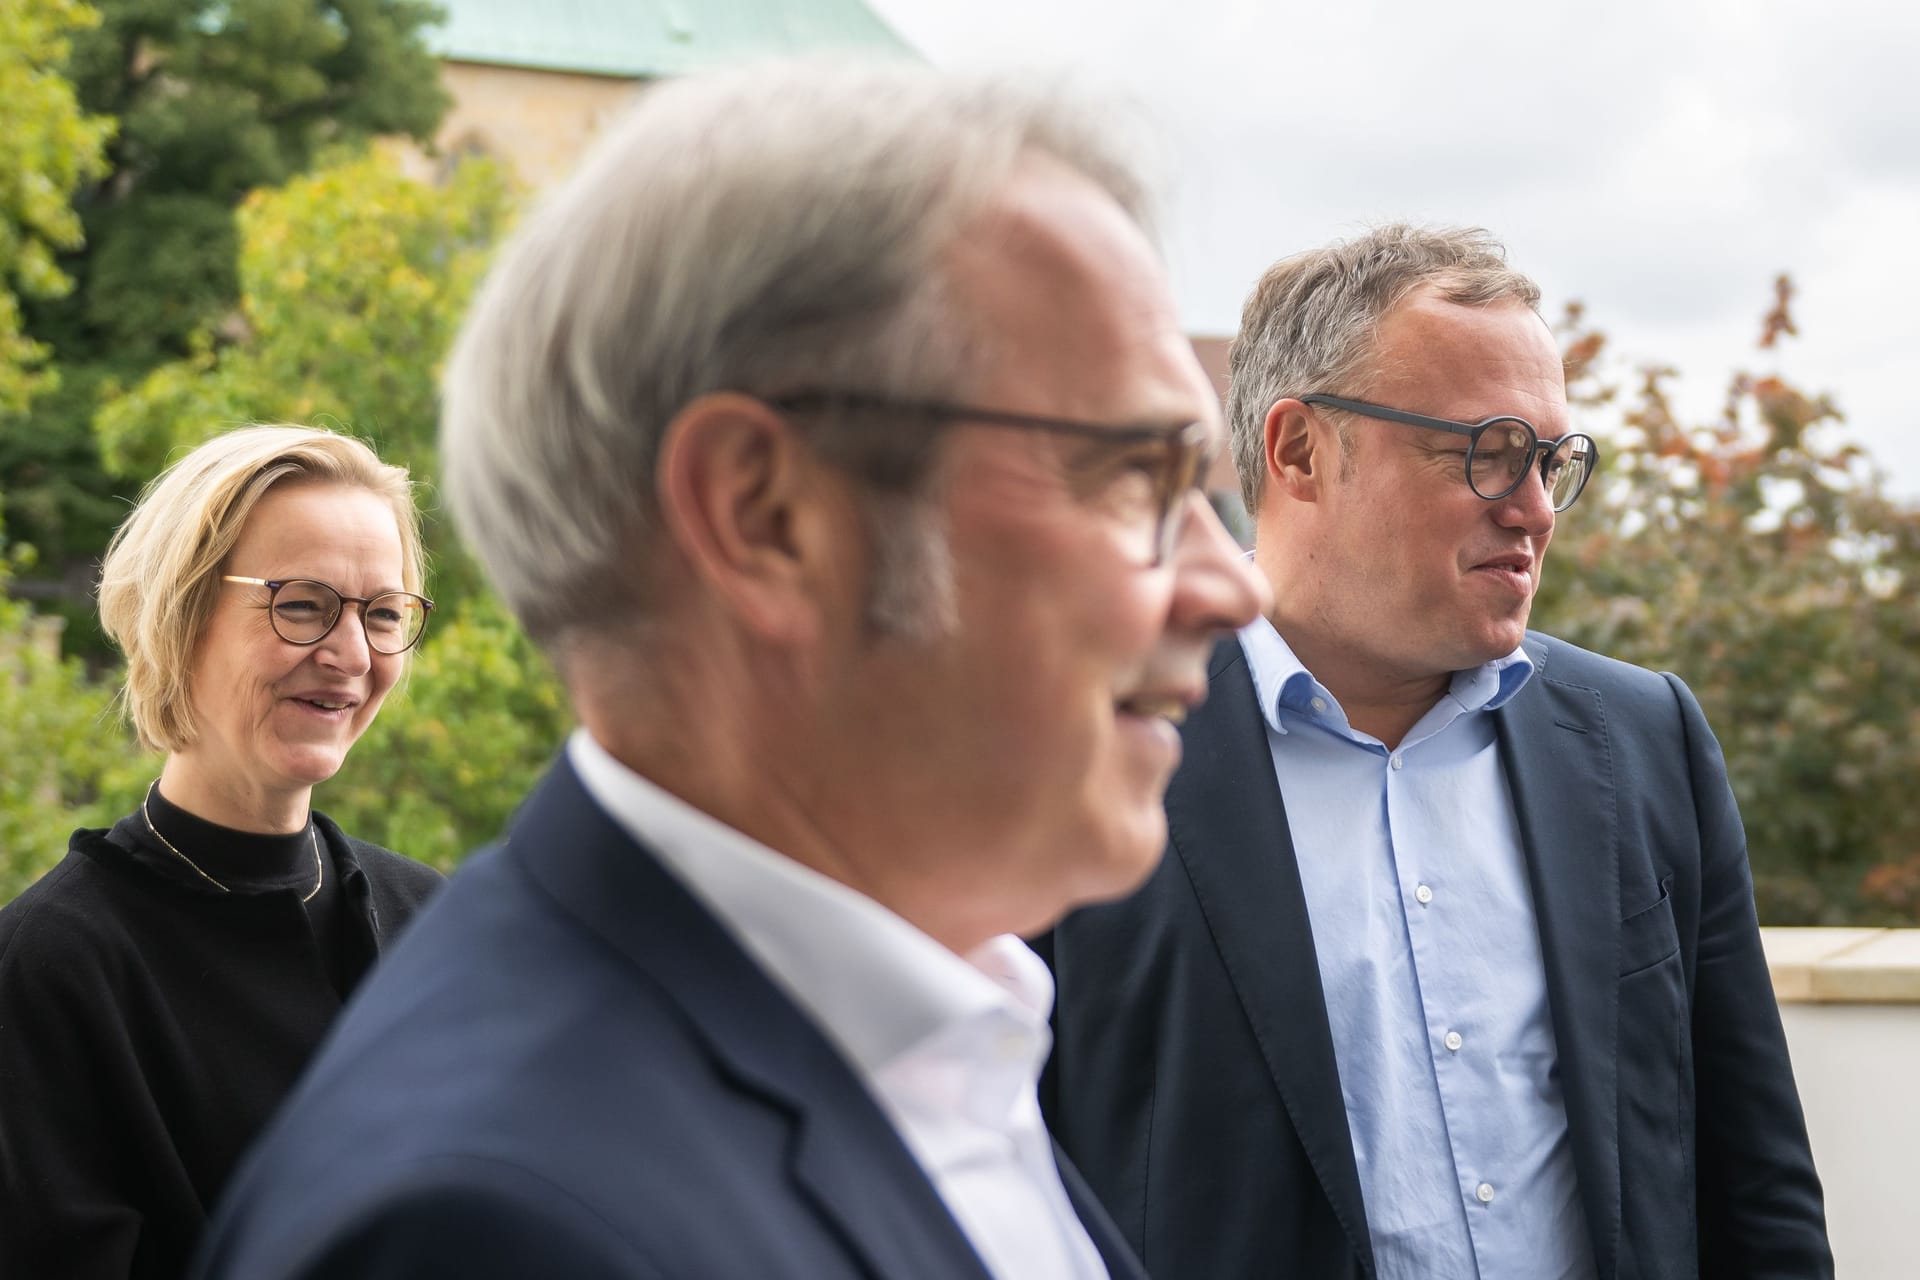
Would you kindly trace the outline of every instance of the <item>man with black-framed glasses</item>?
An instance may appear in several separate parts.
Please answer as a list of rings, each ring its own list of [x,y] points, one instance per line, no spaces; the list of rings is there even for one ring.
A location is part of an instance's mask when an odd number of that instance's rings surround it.
[[[204,1276],[784,1280],[1145,1280],[1118,1232],[1048,1138],[1037,1100],[1052,982],[1021,936],[1140,884],[1165,846],[1163,797],[1215,638],[1259,616],[1266,592],[1195,483],[1225,438],[1217,399],[1182,330],[1145,223],[1145,191],[1101,113],[1035,83],[840,62],[764,64],[655,86],[502,250],[448,363],[441,452],[457,524],[518,619],[552,657],[581,723],[497,847],[474,856],[362,993],[227,1203],[202,1256]],[[375,648],[414,635],[425,601],[350,598],[314,582],[260,581],[269,623],[290,644],[314,642],[357,606]]]
[[[1215,650],[1209,700],[1185,726],[1185,760],[1168,793],[1170,851],[1140,895],[1071,915],[1048,939],[1060,994],[1047,1101],[1051,1124],[1157,1275],[1537,1279],[1600,1277],[1815,1277],[1831,1275],[1821,1196],[1758,934],[1741,825],[1716,742],[1685,684],[1603,658],[1526,629],[1549,542],[1600,464],[1596,442],[1571,427],[1559,352],[1537,309],[1539,292],[1486,233],[1391,226],[1275,264],[1250,296],[1231,356],[1230,432],[1272,609]]]

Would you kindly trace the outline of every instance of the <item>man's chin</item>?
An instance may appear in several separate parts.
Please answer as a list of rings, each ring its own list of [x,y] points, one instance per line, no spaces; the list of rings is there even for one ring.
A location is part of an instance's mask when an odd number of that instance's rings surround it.
[[[1151,808],[1143,812],[1122,831],[1113,833],[1107,845],[1107,852],[1083,886],[1084,896],[1073,905],[1091,905],[1126,897],[1140,888],[1157,868],[1167,845],[1167,827],[1162,800],[1164,789],[1156,787],[1153,792]]]
[[[1522,609],[1517,616],[1510,615],[1493,622],[1468,646],[1454,666],[1454,670],[1469,670],[1512,654],[1525,640],[1530,610]]]
[[[1090,803],[1086,821],[1051,827],[1043,833],[1030,825],[1025,834],[1032,839],[1027,866],[1040,871],[1046,880],[1034,882],[1023,899],[1036,910],[1036,917],[1024,933],[1042,932],[1076,909],[1122,899],[1137,891],[1157,869],[1167,844],[1168,830],[1163,802],[1166,778],[1157,776],[1147,781],[1130,777],[1125,788],[1109,787],[1098,792],[1104,799]]]

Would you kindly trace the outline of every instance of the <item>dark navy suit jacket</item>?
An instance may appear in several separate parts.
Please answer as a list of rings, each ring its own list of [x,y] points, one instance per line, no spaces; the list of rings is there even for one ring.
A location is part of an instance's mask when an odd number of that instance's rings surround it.
[[[1534,677],[1495,717],[1543,944],[1546,982],[1579,1189],[1601,1280],[1695,1277],[1830,1277],[1822,1201],[1755,921],[1744,836],[1717,743],[1685,684],[1529,633]],[[1187,723],[1184,761],[1168,792],[1170,846],[1161,867],[1135,898],[1073,914],[1043,943],[1059,982],[1055,1052],[1043,1098],[1057,1139],[1081,1167],[1152,1274],[1170,1277],[1373,1277],[1374,1266],[1311,929],[1262,718],[1239,641],[1228,638],[1210,663],[1210,698]]]
[[[816,1028],[648,851],[634,844],[591,799],[563,758],[520,811],[504,845],[474,858],[369,979],[229,1192],[202,1250],[197,1274],[241,1280],[525,1277],[834,1280],[841,1277],[986,1280],[985,1269],[933,1187],[851,1068]],[[1116,1279],[1141,1276],[1115,1230],[1070,1167],[1061,1168],[1069,1193]]]

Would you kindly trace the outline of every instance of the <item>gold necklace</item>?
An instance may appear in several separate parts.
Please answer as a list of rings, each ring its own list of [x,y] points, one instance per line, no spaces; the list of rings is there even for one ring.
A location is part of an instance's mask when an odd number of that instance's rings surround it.
[[[148,800],[157,786],[157,779],[149,786],[149,791],[142,801],[142,816],[150,832],[166,849],[203,879],[223,893],[230,893],[231,889],[204,871],[160,833],[152,822],[148,808]],[[317,840],[317,830],[310,817],[308,825],[316,869],[316,882],[313,888],[301,898],[302,904],[311,901],[319,892],[324,881],[324,863],[320,855]]]

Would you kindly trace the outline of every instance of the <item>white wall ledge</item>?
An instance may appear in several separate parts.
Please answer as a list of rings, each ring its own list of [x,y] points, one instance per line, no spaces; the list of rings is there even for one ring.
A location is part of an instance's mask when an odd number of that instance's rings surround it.
[[[1777,999],[1783,1004],[1920,1004],[1920,929],[1862,928],[1762,928],[1762,939]]]

